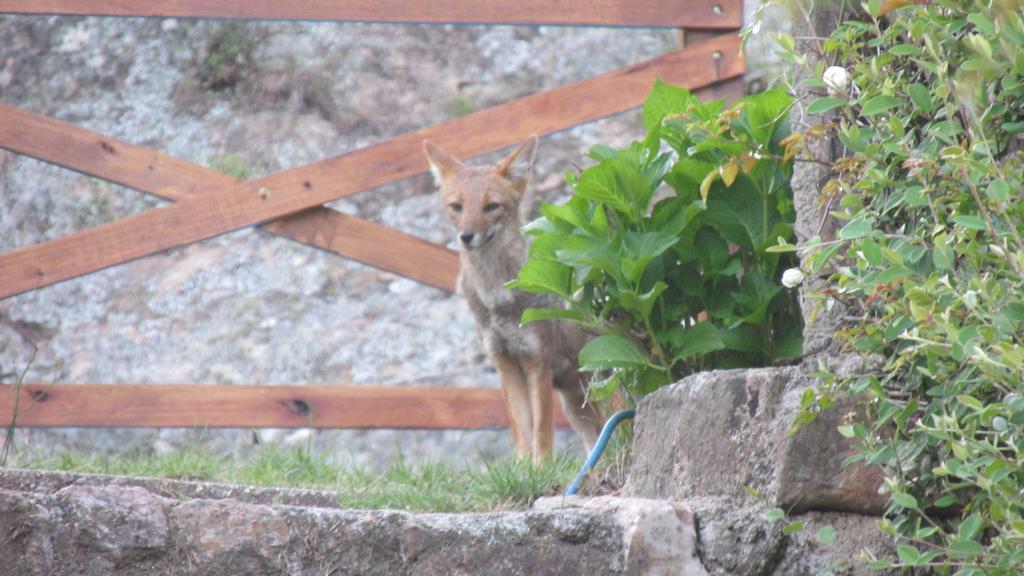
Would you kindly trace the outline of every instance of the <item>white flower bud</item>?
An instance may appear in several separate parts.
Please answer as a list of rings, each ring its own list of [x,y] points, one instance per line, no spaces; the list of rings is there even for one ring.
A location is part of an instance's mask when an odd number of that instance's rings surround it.
[[[571,296],[572,300],[576,302],[579,302],[582,298],[584,293],[584,289],[583,287],[579,287]]]
[[[839,93],[846,93],[850,82],[850,76],[848,72],[845,68],[838,66],[831,66],[825,70],[822,77],[822,81],[833,91]]]
[[[800,269],[796,268],[790,268],[785,271],[782,276],[781,283],[788,288],[793,288],[801,284],[804,279],[804,275]]]

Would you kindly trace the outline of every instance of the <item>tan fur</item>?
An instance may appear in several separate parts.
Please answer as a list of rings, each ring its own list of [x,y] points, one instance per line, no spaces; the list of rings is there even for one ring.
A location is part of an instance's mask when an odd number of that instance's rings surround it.
[[[578,373],[577,356],[586,338],[574,324],[557,321],[543,321],[521,326],[519,320],[526,307],[558,306],[550,297],[507,289],[504,284],[516,277],[526,258],[528,245],[520,230],[524,222],[520,211],[532,171],[537,142],[536,137],[532,137],[494,167],[468,167],[429,141],[424,141],[424,148],[461,248],[459,288],[468,301],[485,347],[498,372],[507,406],[517,455],[530,458],[536,463],[551,457],[553,435],[552,388],[559,391],[565,415],[590,450],[593,446],[601,428],[601,415],[593,405],[585,404],[585,382]]]

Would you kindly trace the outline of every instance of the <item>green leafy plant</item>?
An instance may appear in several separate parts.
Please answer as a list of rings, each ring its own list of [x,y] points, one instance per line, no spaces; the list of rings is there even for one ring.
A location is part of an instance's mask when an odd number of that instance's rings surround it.
[[[787,150],[789,96],[780,89],[744,98],[726,110],[721,102],[703,103],[684,89],[657,82],[643,107],[646,138],[620,150],[595,145],[589,155],[597,164],[567,177],[576,194],[565,204],[541,206],[542,217],[528,225],[525,231],[534,236],[527,262],[511,285],[525,291],[553,294],[563,298],[568,307],[526,310],[523,322],[557,318],[578,322],[598,334],[580,352],[581,369],[595,373],[590,394],[601,399],[622,388],[631,395],[641,395],[697,370],[763,365],[800,355],[802,320],[793,292],[779,284],[783,270],[795,265],[795,255],[773,248],[791,241],[794,215],[790,185],[793,150]]]
[[[804,267],[830,274],[829,288],[819,295],[820,302],[842,301],[853,314],[842,334],[850,349],[863,354],[872,370],[849,378],[828,378],[819,395],[851,394],[866,399],[866,415],[839,429],[858,442],[860,452],[851,459],[883,466],[890,502],[882,529],[897,539],[896,561],[870,558],[870,566],[962,575],[1024,573],[1024,242],[1020,236],[1024,226],[1024,139],[1024,13],[1020,2],[950,0],[907,6],[908,2],[871,0],[862,12],[841,15],[845,20],[819,46],[821,60],[846,70],[848,83],[824,82],[822,63],[806,85],[822,94],[807,107],[810,113],[828,113],[831,121],[804,136],[834,136],[844,154],[832,163],[833,177],[822,187],[822,204],[834,207],[832,215],[845,221],[835,240],[814,239],[805,246]]]

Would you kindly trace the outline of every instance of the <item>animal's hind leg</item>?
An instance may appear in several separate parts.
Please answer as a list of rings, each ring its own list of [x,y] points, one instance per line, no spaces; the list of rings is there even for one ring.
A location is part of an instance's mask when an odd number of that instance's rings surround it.
[[[586,401],[585,392],[582,384],[574,377],[572,382],[557,387],[564,413],[575,431],[579,434],[586,447],[588,453],[593,449],[601,430],[603,423],[603,417],[594,403]]]
[[[508,356],[492,353],[492,359],[498,372],[505,401],[517,457],[524,458],[531,456],[532,422],[530,406],[531,402],[528,390],[528,383],[517,363]]]
[[[523,370],[526,376],[532,420],[532,460],[534,464],[551,461],[554,429],[552,399],[553,387],[553,373],[549,362],[545,359],[537,359],[531,358],[522,361]]]

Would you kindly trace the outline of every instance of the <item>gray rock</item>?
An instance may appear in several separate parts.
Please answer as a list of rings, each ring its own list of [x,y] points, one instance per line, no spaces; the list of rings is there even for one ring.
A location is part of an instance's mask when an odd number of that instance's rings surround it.
[[[635,498],[602,497],[588,498],[571,496],[542,498],[535,503],[535,509],[546,510],[574,509],[613,514],[622,528],[622,544],[624,551],[625,573],[652,576],[708,576],[706,571],[696,556],[696,534],[693,512],[683,503]],[[579,531],[571,530],[572,535]]]
[[[39,576],[52,574],[54,562],[54,546],[47,528],[52,520],[50,513],[45,507],[35,502],[36,497],[29,493],[4,490],[0,490],[0,560],[0,573]]]
[[[807,511],[851,512],[856,514],[836,515],[847,526],[857,524],[856,533],[865,547],[879,545],[879,539],[870,540],[873,518],[884,510],[886,499],[877,493],[883,479],[879,469],[858,464],[844,468],[840,463],[853,452],[851,443],[835,429],[853,411],[852,404],[842,403],[791,435],[790,431],[799,409],[801,395],[812,383],[798,367],[719,371],[696,374],[646,397],[638,407],[632,462],[623,494],[630,497],[656,498],[685,502],[696,514],[699,557],[711,575],[789,575],[789,565],[794,570],[841,561],[846,550],[838,547],[831,556],[807,550],[808,541],[789,539],[781,532],[783,522],[768,522],[763,513],[779,506],[795,519]]]
[[[877,527],[878,517],[846,513],[824,512],[810,512],[790,519],[803,522],[803,529],[789,535],[784,555],[775,569],[775,574],[790,576],[814,576],[825,574],[832,576],[862,576],[894,574],[898,571],[868,570],[862,556],[869,552],[896,561],[891,542]],[[835,530],[835,540],[829,544],[819,540],[820,530],[826,527]]]
[[[175,547],[179,550],[186,550],[189,560],[195,564],[197,574],[220,574],[235,573],[257,575],[282,573],[285,569],[283,553],[289,538],[289,525],[278,511],[271,507],[262,505],[246,504],[231,500],[194,500],[174,506],[169,513],[170,520],[175,529]]]
[[[478,514],[416,514],[387,510],[365,511],[288,504],[309,500],[306,491],[277,490],[275,495],[284,504],[266,505],[251,502],[261,496],[242,489],[227,498],[202,498],[200,493],[217,491],[179,481],[174,487],[162,481],[128,480],[108,477],[0,471],[0,486],[20,486],[17,490],[0,489],[0,528],[7,537],[0,545],[6,561],[0,564],[0,576],[34,574],[99,576],[105,574],[173,574],[185,576],[223,574],[358,575],[549,575],[606,574],[700,576],[707,574],[695,556],[694,517],[684,505],[636,499],[598,498],[548,498],[529,511]],[[174,499],[156,494],[174,492]]]
[[[118,487],[106,486],[78,486],[73,485],[62,489],[54,495],[69,518],[74,542],[79,547],[89,549],[90,563],[100,569],[107,567],[114,568],[142,561],[163,552],[168,543],[169,530],[162,500],[143,488],[135,486]]]
[[[841,405],[793,435],[789,433],[799,410],[800,396],[812,383],[795,368],[714,371],[696,374],[646,397],[639,405],[632,463],[624,495],[685,501],[691,498],[711,496],[744,499],[755,495],[794,514],[808,509],[849,511],[876,515],[882,511],[885,500],[876,493],[881,481],[880,471],[857,465],[842,469],[841,462],[852,453],[850,441],[840,435],[835,428],[849,410]]]

